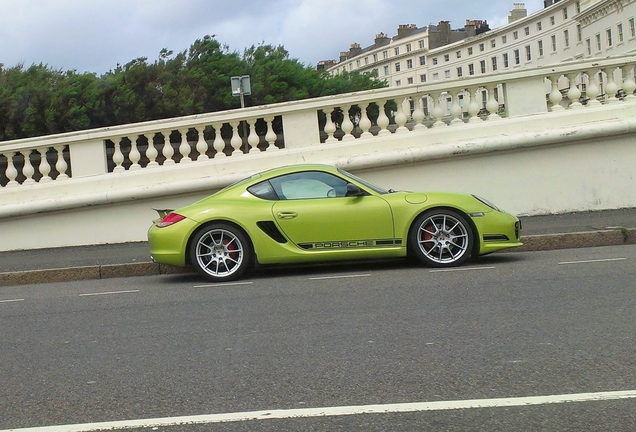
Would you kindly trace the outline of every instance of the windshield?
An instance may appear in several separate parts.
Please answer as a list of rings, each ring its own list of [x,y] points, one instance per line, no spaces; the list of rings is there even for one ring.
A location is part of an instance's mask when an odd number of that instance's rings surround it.
[[[342,174],[348,177],[353,179],[368,188],[371,189],[377,193],[382,194],[387,194],[391,192],[387,190],[374,185],[358,177],[339,168],[338,167],[338,171]]]

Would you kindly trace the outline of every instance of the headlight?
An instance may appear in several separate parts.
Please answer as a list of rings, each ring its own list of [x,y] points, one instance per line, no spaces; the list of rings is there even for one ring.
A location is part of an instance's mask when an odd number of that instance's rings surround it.
[[[476,195],[472,195],[473,197],[482,203],[491,208],[497,211],[500,211],[498,207],[491,202],[487,200]]]

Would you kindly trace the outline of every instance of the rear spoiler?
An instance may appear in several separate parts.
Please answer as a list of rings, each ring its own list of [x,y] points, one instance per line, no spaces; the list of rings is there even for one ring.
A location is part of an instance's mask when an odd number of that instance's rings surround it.
[[[160,218],[164,218],[167,215],[173,211],[173,209],[159,209],[153,208],[153,210],[157,212]]]

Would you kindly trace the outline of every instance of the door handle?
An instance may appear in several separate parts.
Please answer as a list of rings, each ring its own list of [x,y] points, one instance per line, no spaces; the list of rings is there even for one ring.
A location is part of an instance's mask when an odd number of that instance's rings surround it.
[[[284,219],[284,220],[296,218],[299,215],[295,212],[286,212],[281,211],[277,212],[277,217],[280,219]]]

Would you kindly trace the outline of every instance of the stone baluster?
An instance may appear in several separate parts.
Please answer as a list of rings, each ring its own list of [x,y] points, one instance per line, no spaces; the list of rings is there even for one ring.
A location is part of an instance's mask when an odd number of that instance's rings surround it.
[[[188,128],[178,130],[181,136],[181,140],[179,148],[179,152],[182,156],[180,162],[181,163],[186,163],[193,162],[189,155],[192,150],[187,137]]]
[[[68,165],[64,157],[64,151],[65,145],[61,145],[59,146],[55,146],[54,148],[57,154],[57,158],[55,166],[56,169],[59,174],[55,180],[62,180],[70,178],[67,173]]]
[[[355,139],[354,135],[351,134],[354,128],[354,124],[351,120],[349,113],[353,105],[347,105],[342,109],[343,119],[341,126],[341,130],[345,133],[342,138],[342,141],[347,141]]]
[[[453,97],[452,102],[450,109],[450,112],[452,119],[450,122],[450,126],[454,126],[463,125],[462,115],[463,113],[462,108],[459,102],[459,96],[465,93],[464,89],[459,89],[461,90],[456,90],[452,96]]]
[[[114,151],[112,159],[115,164],[115,168],[114,166],[113,172],[118,172],[125,171],[125,168],[123,166],[124,156],[121,150],[121,142],[123,139],[123,137],[119,138],[115,138],[113,142],[114,144]]]
[[[138,148],[138,141],[137,143],[138,138],[134,139],[136,140],[130,139],[131,147],[131,149],[129,154],[129,158],[131,162],[131,166],[130,166],[129,170],[136,170],[141,169],[141,164],[140,166],[139,162],[141,158],[141,155]]]
[[[164,136],[164,144],[162,150],[162,154],[165,158],[163,166],[176,164],[173,158],[175,152],[170,141],[171,130],[167,130],[160,133]]]
[[[636,82],[633,73],[634,69],[634,65],[630,64],[622,67],[623,81],[623,90],[625,93],[625,97],[623,100],[626,102],[632,102],[636,101],[636,97],[633,92],[636,90]]]
[[[413,107],[412,118],[414,123],[413,130],[418,129],[427,128],[423,123],[425,119],[425,115],[422,104],[422,100],[423,94],[416,94],[409,97],[413,102]]]
[[[258,119],[254,118],[246,121],[249,126],[250,131],[247,138],[247,142],[249,146],[249,153],[252,154],[261,152],[261,150],[257,147],[260,142],[260,138],[256,131],[256,124],[257,120]]]
[[[578,87],[576,82],[578,74],[577,72],[573,72],[566,75],[569,82],[569,88],[567,92],[567,97],[569,101],[569,109],[579,109],[584,107],[579,100],[582,93]]]
[[[467,109],[469,116],[469,123],[479,122],[483,121],[479,116],[480,106],[476,94],[479,88],[480,87],[471,87],[467,89],[466,95],[469,99]]]
[[[148,133],[143,135],[146,139],[148,144],[147,145],[146,156],[149,160],[147,167],[157,167],[160,165],[156,161],[157,155],[158,157],[158,152],[154,144],[154,134],[150,137]]]
[[[618,84],[616,83],[614,75],[615,68],[609,68],[604,69],[607,78],[607,82],[605,88],[606,98],[606,103],[613,103],[620,102],[616,96],[620,88]]]
[[[488,100],[486,104],[486,108],[489,113],[488,120],[498,120],[502,118],[498,115],[499,108],[499,104],[495,96],[495,90],[498,86],[494,84],[490,84],[486,86],[488,94]]]
[[[22,152],[24,159],[24,165],[22,169],[22,174],[26,177],[22,184],[24,185],[36,183],[33,177],[35,173],[35,170],[32,163],[30,159],[32,152],[31,150],[27,150],[24,152]]]
[[[385,112],[385,106],[388,100],[384,99],[377,102],[379,114],[377,120],[377,124],[380,129],[378,135],[378,136],[390,134],[391,133],[388,127],[390,123],[390,119],[388,117]]]
[[[219,123],[213,125],[215,133],[215,138],[213,142],[213,147],[216,152],[213,158],[223,158],[227,156],[224,152],[225,146],[226,144],[222,136],[221,131],[223,124]]]
[[[208,160],[209,158],[207,154],[208,146],[207,142],[204,137],[205,127],[204,125],[199,125],[201,126],[195,127],[198,137],[196,145],[196,149],[198,153],[197,161]]]
[[[334,137],[334,135],[337,129],[335,124],[333,121],[332,116],[335,111],[335,108],[326,108],[321,111],[325,114],[326,120],[325,125],[323,129],[327,136],[325,143],[334,142],[338,140]]]
[[[442,106],[442,99],[446,92],[438,92],[436,95],[431,97],[434,106],[431,110],[431,114],[435,121],[433,125],[434,128],[437,127],[447,126],[445,122],[442,120],[444,115],[444,110]]]
[[[395,133],[400,133],[409,132],[409,130],[406,126],[407,120],[407,116],[404,108],[404,104],[409,102],[407,100],[400,98],[395,99],[397,108],[397,112],[395,116],[395,120],[397,127]]]
[[[587,105],[589,107],[598,106],[602,104],[598,99],[600,92],[600,88],[598,84],[597,78],[598,70],[592,72],[587,74],[588,76],[588,84],[586,88],[586,94],[589,99]]]
[[[13,159],[17,153],[13,153],[7,154],[6,159],[7,157],[7,166],[5,174],[8,179],[8,183],[7,183],[6,187],[14,187],[20,185],[16,180],[18,175],[18,171],[15,166]]]
[[[267,143],[267,148],[266,146],[265,151],[280,150],[275,144],[277,137],[277,135],[273,127],[274,116],[269,116],[264,118],[267,127],[267,131],[265,135],[265,139]]]
[[[373,136],[370,130],[372,123],[368,116],[367,110],[370,103],[363,103],[359,105],[361,111],[361,115],[360,120],[358,125],[361,129],[361,133],[360,138],[369,138]]]
[[[232,156],[239,156],[243,154],[241,149],[243,142],[239,132],[240,124],[240,120],[234,121],[229,123],[232,127],[232,136],[230,142],[230,144],[233,149]]]
[[[560,75],[553,75],[548,78],[551,84],[551,91],[548,98],[551,104],[550,111],[555,112],[564,110],[564,107],[560,104],[563,98],[561,93],[558,87]]]
[[[40,154],[40,160],[39,171],[42,176],[39,182],[44,183],[52,181],[52,178],[50,177],[51,167],[47,159],[47,154],[48,148],[42,148],[38,150]]]

